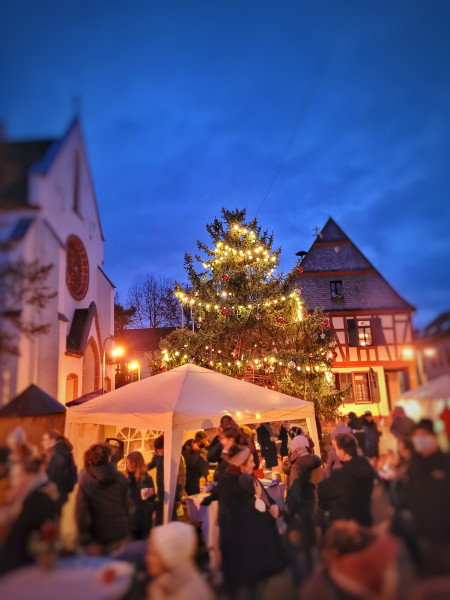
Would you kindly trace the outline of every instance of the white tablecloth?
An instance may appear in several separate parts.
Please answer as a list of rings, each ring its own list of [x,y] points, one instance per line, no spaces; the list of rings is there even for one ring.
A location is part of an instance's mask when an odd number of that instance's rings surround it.
[[[134,568],[130,563],[123,562],[101,557],[69,557],[60,559],[56,564],[54,569],[47,571],[36,565],[32,565],[14,570],[0,578],[0,599],[8,600],[118,600],[125,594],[131,585]],[[114,581],[107,583],[102,580],[102,572],[112,567],[116,573]]]

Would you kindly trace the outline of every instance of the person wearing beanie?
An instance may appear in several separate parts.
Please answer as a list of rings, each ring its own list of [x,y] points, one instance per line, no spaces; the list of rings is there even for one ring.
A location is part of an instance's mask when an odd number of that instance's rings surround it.
[[[286,467],[283,467],[285,472],[289,473],[289,485],[285,503],[285,519],[288,529],[288,536],[295,547],[303,567],[303,572],[310,572],[312,565],[312,550],[315,543],[315,527],[313,516],[316,504],[316,488],[311,479],[313,471],[321,468],[321,461],[319,457],[309,452],[309,441],[304,435],[298,435],[291,440],[290,451]]]
[[[320,598],[320,600],[335,600],[343,598],[349,599],[380,600],[389,597],[396,597],[396,590],[388,587],[391,583],[393,578],[389,577],[390,573],[397,568],[397,560],[400,548],[397,539],[388,533],[376,534],[370,529],[359,525],[355,522],[342,520],[333,524],[324,536],[322,554],[323,564],[318,567],[300,590],[300,600]]]
[[[450,455],[441,451],[433,426],[433,422],[428,419],[423,419],[415,425],[411,435],[412,442],[415,450],[410,461],[408,498],[413,520],[415,534],[419,544],[421,568],[423,574],[427,576],[449,574],[450,567]]]
[[[174,521],[167,524],[155,527],[150,533],[146,558],[147,570],[152,579],[147,588],[147,600],[213,600],[216,596],[200,572],[194,560],[197,548],[197,534],[193,526],[186,523]]]

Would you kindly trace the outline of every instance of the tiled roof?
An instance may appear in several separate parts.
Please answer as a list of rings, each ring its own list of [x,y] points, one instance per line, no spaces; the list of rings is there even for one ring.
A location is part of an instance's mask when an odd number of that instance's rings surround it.
[[[0,208],[9,208],[24,207],[28,206],[28,172],[32,165],[41,161],[55,140],[36,140],[38,141],[5,142],[0,143]]]
[[[296,279],[296,286],[302,290],[302,296],[309,309],[319,307],[331,312],[337,311],[393,309],[414,310],[414,308],[400,296],[373,266],[341,229],[330,217],[301,263],[304,272]],[[342,292],[341,297],[331,297],[330,281],[342,281]]]
[[[175,329],[174,327],[161,327],[157,328],[124,329],[120,334],[116,334],[116,338],[126,347],[128,356],[134,352],[142,352],[158,350],[160,341]]]
[[[450,311],[441,314],[436,318],[427,326],[423,330],[420,334],[420,338],[435,336],[450,336]]]

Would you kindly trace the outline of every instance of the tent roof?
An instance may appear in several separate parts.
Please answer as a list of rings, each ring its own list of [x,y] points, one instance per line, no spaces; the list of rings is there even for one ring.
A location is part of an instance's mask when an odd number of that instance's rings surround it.
[[[0,410],[0,418],[36,416],[63,413],[67,410],[63,405],[36,385],[31,384],[27,389],[17,396],[8,404]]]
[[[186,364],[161,374],[137,381],[84,403],[68,408],[68,418],[73,423],[93,423],[107,425],[121,425],[139,429],[179,430],[184,431],[217,426],[223,414],[231,414],[236,421],[241,424],[307,417],[314,417],[314,404],[309,402],[251,384],[193,364]]]
[[[433,379],[422,385],[413,389],[407,391],[400,396],[399,400],[429,400],[450,399],[450,374],[445,374]]]

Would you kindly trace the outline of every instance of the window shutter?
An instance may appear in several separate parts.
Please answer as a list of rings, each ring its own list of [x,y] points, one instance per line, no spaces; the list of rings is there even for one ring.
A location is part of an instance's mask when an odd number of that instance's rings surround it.
[[[385,345],[385,340],[382,326],[381,317],[374,317],[372,320],[372,332],[374,345],[380,346],[381,345]]]
[[[345,403],[354,403],[353,384],[352,373],[339,373],[339,388],[341,391],[348,390],[344,398]]]
[[[348,318],[347,321],[347,328],[348,332],[349,346],[353,347],[357,347],[358,345],[358,341],[356,324],[356,320],[353,318]]]
[[[372,402],[377,403],[381,402],[380,401],[380,391],[379,387],[378,374],[374,371],[372,367],[370,367],[369,374],[370,383],[371,387]]]

